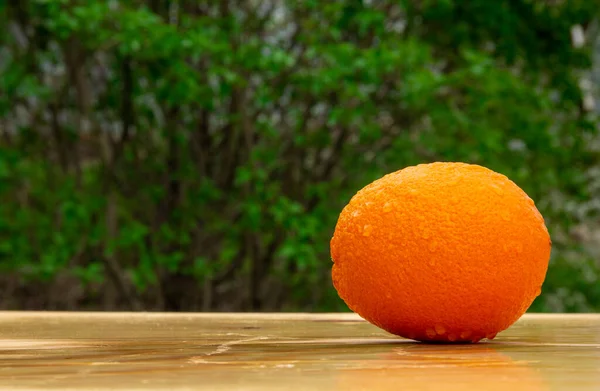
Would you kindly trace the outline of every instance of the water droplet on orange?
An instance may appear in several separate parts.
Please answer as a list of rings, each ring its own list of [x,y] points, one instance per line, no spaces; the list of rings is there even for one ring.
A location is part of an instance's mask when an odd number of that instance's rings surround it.
[[[437,334],[435,330],[433,329],[428,328],[427,330],[426,328],[426,335],[430,338],[434,338]]]
[[[444,326],[442,325],[436,325],[435,327],[435,331],[438,335],[442,335],[446,333],[446,330]]]
[[[371,225],[365,225],[363,228],[363,233],[362,231],[363,236],[367,237],[370,236],[371,233],[373,228]]]
[[[389,203],[385,203],[383,207],[383,211],[387,213],[388,212],[389,212],[393,209],[392,204],[388,202]]]
[[[448,340],[451,342],[453,342],[457,340],[457,335],[452,333],[448,335]]]
[[[468,339],[471,335],[473,333],[469,330],[467,330],[460,333],[460,338],[464,340],[464,339]]]

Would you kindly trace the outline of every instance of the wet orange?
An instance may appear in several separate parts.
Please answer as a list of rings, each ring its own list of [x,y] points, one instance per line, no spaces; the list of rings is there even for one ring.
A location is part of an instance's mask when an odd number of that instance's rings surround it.
[[[542,216],[526,193],[505,176],[480,166],[461,163],[431,163],[406,168],[380,178],[358,192],[340,214],[331,243],[331,253],[333,261],[332,278],[337,292],[350,308],[367,320],[390,333],[421,341],[476,342],[484,338],[491,338],[517,321],[540,293],[547,269],[551,250],[551,241]]]

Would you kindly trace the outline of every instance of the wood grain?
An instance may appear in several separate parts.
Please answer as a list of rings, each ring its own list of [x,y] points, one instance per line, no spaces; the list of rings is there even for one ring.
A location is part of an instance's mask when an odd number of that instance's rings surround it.
[[[600,390],[600,315],[527,315],[493,341],[472,345],[432,345],[417,343],[389,335],[351,314],[217,314],[0,312],[0,390],[380,390],[595,390]]]

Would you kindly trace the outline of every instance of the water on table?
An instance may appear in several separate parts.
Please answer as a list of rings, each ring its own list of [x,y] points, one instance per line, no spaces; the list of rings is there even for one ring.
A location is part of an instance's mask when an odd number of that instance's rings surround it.
[[[32,313],[0,312],[0,390],[159,390],[418,390],[600,390],[600,315],[527,315],[493,341],[472,345],[428,345],[394,337],[350,314],[304,315],[300,314],[148,314]]]

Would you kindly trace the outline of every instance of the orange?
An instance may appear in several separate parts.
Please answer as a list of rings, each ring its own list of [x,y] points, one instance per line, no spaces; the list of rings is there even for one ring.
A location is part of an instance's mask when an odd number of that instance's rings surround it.
[[[461,163],[431,163],[406,168],[378,179],[358,192],[340,214],[331,243],[331,253],[333,261],[332,278],[338,294],[352,310],[373,324],[393,334],[420,341],[477,342],[485,337],[491,339],[517,321],[540,293],[547,269],[551,250],[551,241],[542,216],[526,193],[505,176],[480,166]]]

